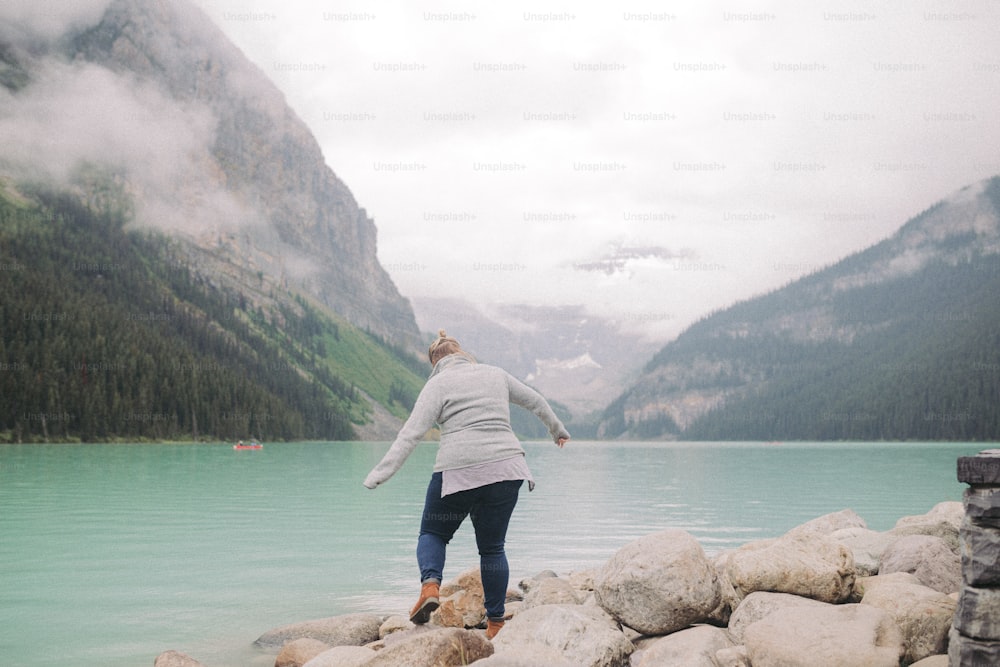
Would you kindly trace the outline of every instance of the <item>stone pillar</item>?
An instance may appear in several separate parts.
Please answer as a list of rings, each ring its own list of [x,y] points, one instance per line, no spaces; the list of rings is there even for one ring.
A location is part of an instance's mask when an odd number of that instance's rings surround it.
[[[994,667],[1000,664],[1000,448],[980,452],[978,456],[958,458],[958,480],[969,485],[964,494],[965,515],[960,531],[962,571],[962,587],[949,639],[949,667]]]

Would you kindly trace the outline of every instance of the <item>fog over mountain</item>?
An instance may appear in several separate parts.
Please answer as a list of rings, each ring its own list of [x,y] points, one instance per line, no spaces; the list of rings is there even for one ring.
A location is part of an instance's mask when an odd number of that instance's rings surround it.
[[[408,345],[416,342],[417,333],[411,310],[377,260],[375,224],[328,165],[308,126],[287,106],[283,94],[215,26],[201,10],[185,1],[117,0],[109,3],[87,2],[43,9],[22,2],[4,5],[1,38],[4,88],[0,89],[0,140],[5,148],[0,164],[0,175],[13,182],[36,181],[86,191],[87,174],[96,170],[121,185],[134,202],[136,224],[184,237],[201,252],[193,261],[243,282],[266,280],[303,290],[365,329]]]

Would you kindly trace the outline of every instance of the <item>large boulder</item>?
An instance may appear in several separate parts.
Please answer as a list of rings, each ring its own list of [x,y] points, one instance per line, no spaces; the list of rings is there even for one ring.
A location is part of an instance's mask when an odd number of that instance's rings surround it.
[[[808,521],[788,531],[788,534],[801,534],[808,533],[830,535],[841,530],[858,528],[867,529],[867,524],[857,513],[850,509],[847,509],[827,514]]]
[[[847,665],[863,665],[867,667],[898,667],[904,651],[901,631],[887,612],[868,605],[846,604],[821,607],[791,607],[778,610],[746,628],[744,638],[748,658],[753,667],[843,667]]]
[[[763,540],[749,543],[727,553],[725,559],[720,561],[725,568],[726,578],[741,598],[755,591],[783,592],[831,603],[839,603],[849,599],[855,577],[853,555],[847,547],[830,537],[817,532],[795,531],[773,540]]]
[[[959,534],[965,511],[962,503],[958,501],[948,501],[939,503],[926,514],[903,517],[899,519],[889,533],[899,537],[911,535],[927,535],[941,538],[952,551],[959,553]]]
[[[508,646],[503,648],[502,652],[476,662],[476,667],[578,667],[578,663],[568,661],[561,651],[546,645],[537,643],[533,643],[520,646]]]
[[[522,609],[545,605],[558,604],[580,604],[582,600],[576,589],[565,579],[558,577],[549,577],[538,580],[527,592],[524,596]]]
[[[275,667],[301,667],[319,654],[331,648],[324,643],[318,640],[309,638],[299,638],[286,643],[282,648],[275,661]]]
[[[303,667],[361,667],[366,664],[376,656],[376,651],[369,648],[357,646],[337,646],[329,649],[319,654],[303,665]]]
[[[717,667],[716,653],[720,650],[733,647],[735,644],[725,631],[713,626],[699,625],[662,637],[643,649],[637,667]]]
[[[902,537],[894,541],[888,546],[883,554],[879,570],[879,574],[889,574],[897,572],[908,572],[913,574],[925,585],[940,592],[948,594],[959,591],[962,584],[961,559],[957,552],[952,550],[945,540],[939,537],[921,534],[915,534]]]
[[[318,640],[331,647],[345,645],[359,646],[378,640],[382,618],[373,614],[357,613],[306,621],[278,627],[264,633],[254,642],[257,646],[266,649],[279,649],[287,642],[301,638],[309,638]]]
[[[594,582],[596,600],[601,607],[621,623],[643,634],[667,634],[707,619],[720,602],[719,582],[714,568],[698,542],[688,533],[679,529],[670,529],[640,538],[619,549],[603,566]]]
[[[634,648],[615,620],[596,607],[580,605],[543,605],[524,610],[509,620],[493,640],[497,655],[502,656],[515,653],[521,655],[532,646],[541,645],[559,652],[570,664],[580,667],[625,667]]]
[[[829,603],[819,601],[790,594],[758,591],[750,594],[743,600],[731,615],[728,628],[731,637],[738,643],[742,642],[744,633],[746,628],[776,611],[784,608],[816,606],[828,607]]]
[[[881,557],[885,550],[898,536],[885,532],[876,531],[865,528],[854,527],[837,530],[829,536],[847,547],[851,552],[854,560],[857,576],[871,576],[878,573]]]
[[[905,650],[904,662],[915,662],[927,657],[946,653],[949,633],[955,615],[956,603],[954,598],[912,581],[912,575],[896,573],[871,578],[866,584],[866,590],[861,602],[884,610],[890,614],[902,632]]]
[[[410,638],[376,652],[375,657],[365,663],[363,667],[447,667],[468,664],[490,656],[494,653],[494,647],[483,632],[456,628],[441,628],[415,634]]]

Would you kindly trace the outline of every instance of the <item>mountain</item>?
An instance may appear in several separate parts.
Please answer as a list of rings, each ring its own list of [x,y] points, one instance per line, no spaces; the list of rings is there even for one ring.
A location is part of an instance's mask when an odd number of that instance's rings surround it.
[[[418,323],[430,339],[441,327],[455,337],[480,360],[501,366],[545,395],[550,401],[559,404],[576,425],[581,426],[610,402],[638,373],[643,363],[659,348],[639,336],[622,330],[616,322],[589,314],[580,306],[544,307],[512,304],[502,305],[478,305],[459,299],[414,298],[412,302]]]
[[[376,225],[327,164],[314,138],[272,83],[233,46],[202,12],[184,0],[98,0],[54,11],[18,4],[0,9],[0,283],[3,299],[0,323],[0,441],[269,438],[273,439],[391,438],[426,378],[426,367],[414,352],[423,344],[411,309],[376,258]]]
[[[376,225],[326,163],[317,142],[274,85],[195,7],[184,0],[113,0],[96,24],[75,27],[53,39],[8,26],[0,32],[0,81],[8,90],[9,111],[0,123],[5,149],[0,170],[9,180],[40,179],[81,190],[80,165],[100,165],[111,172],[135,202],[135,225],[181,237],[197,252],[190,257],[206,273],[225,273],[238,284],[268,283],[300,290],[356,325],[398,344],[414,346],[419,333],[409,306],[376,258]]]
[[[253,437],[274,440],[384,438],[371,403],[398,420],[410,409],[424,379],[414,360],[296,294],[271,292],[254,295],[190,268],[185,245],[160,233],[125,229],[127,206],[90,207],[71,194],[38,189],[14,192],[7,189],[0,200],[0,442],[236,439]]]
[[[754,440],[994,440],[1000,437],[1000,234],[1000,177],[966,187],[905,223],[892,237],[778,290],[704,317],[659,351],[646,366],[641,376],[604,411],[598,431],[602,437],[628,438]]]

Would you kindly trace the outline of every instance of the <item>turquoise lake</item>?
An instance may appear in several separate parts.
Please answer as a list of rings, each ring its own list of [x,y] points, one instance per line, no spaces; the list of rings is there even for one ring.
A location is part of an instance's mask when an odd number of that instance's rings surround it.
[[[178,649],[212,667],[272,666],[275,658],[252,647],[258,635],[278,625],[351,612],[407,613],[419,588],[414,552],[423,497],[437,445],[421,444],[393,480],[371,492],[361,482],[388,447],[388,443],[279,443],[257,451],[235,451],[226,444],[88,445],[0,445],[0,655],[9,666],[99,665],[106,667],[149,665],[162,650]],[[850,507],[876,531],[891,528],[899,517],[925,513],[940,501],[960,500],[965,486],[956,480],[956,459],[991,447],[985,443],[614,443],[573,441],[561,450],[546,442],[524,444],[538,487],[523,490],[507,538],[513,583],[547,569],[562,574],[599,565],[627,541],[669,527],[686,529],[712,554],[755,539],[777,536],[808,519]],[[446,579],[478,564],[471,525],[464,525],[449,547]]]

